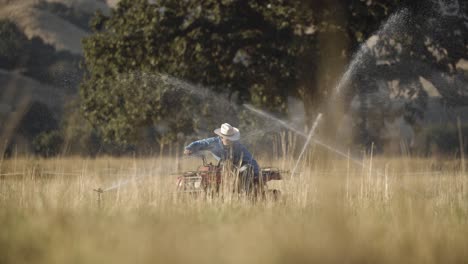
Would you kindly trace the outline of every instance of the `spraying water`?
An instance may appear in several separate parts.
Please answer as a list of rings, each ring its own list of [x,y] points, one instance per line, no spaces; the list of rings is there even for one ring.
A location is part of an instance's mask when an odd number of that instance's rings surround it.
[[[230,105],[233,109],[237,110],[238,105],[234,103],[227,99],[227,96],[220,94],[214,94],[213,91],[199,85],[196,85],[184,80],[170,76],[170,75],[160,73],[155,76],[157,80],[169,85],[175,89],[179,89],[181,90],[195,95],[201,99],[205,100],[210,99],[215,99],[219,103],[223,105]]]
[[[444,16],[456,16],[460,15],[461,6],[458,0],[432,0],[432,1],[435,5],[437,7],[436,9],[439,13],[440,14]]]
[[[310,131],[306,141],[302,149],[294,167],[291,173],[291,178],[293,177],[305,151],[311,140],[314,134],[319,122],[320,122],[322,115],[323,114],[319,113]]]
[[[358,70],[362,68],[362,67],[368,59],[368,55],[370,55],[371,48],[369,47],[373,44],[367,42],[362,43],[358,51],[353,56],[351,61],[349,65],[336,86],[335,91],[335,96],[338,96],[343,88],[344,87],[349,84],[351,77],[355,75]],[[396,32],[400,31],[406,26],[409,16],[409,11],[406,9],[402,9],[389,17],[387,21],[382,25],[376,33],[371,34],[378,37],[384,34],[392,34]]]
[[[244,103],[244,107],[249,110],[261,117],[271,120],[285,128],[296,133],[301,136],[307,140],[309,137],[309,135],[305,134],[286,122],[276,117],[261,110],[257,109],[250,105]],[[348,159],[354,163],[362,167],[367,166],[363,162],[342,151],[335,147],[330,146],[330,145],[323,142],[313,136],[312,135],[310,139],[316,144],[321,146],[330,151],[339,155],[340,156]]]
[[[341,156],[349,159],[360,166],[365,167],[366,165],[360,160],[350,157],[350,155],[336,148],[322,142],[314,137],[314,133],[321,118],[321,115],[318,116],[314,123],[313,127],[308,135],[298,129],[292,125],[252,106],[247,104],[242,105],[248,110],[266,119],[272,120],[277,124],[301,136],[306,139],[306,142],[302,149],[301,153],[293,170],[293,175],[297,167],[299,162],[305,150],[311,141]],[[351,79],[358,71],[362,69],[372,52],[372,47],[376,43],[371,43],[371,39],[366,42],[362,43],[358,51],[353,56],[351,62],[337,84],[334,93],[335,91],[334,97],[338,96],[349,83]],[[409,10],[403,9],[390,16],[387,20],[371,37],[373,40],[377,39],[381,36],[386,35],[396,34],[404,30],[408,23],[409,17]],[[187,89],[193,90],[193,87],[187,87],[185,83],[178,83]],[[449,7],[458,7],[458,1],[451,1],[457,4]],[[454,8],[452,9],[459,10],[459,8]],[[450,8],[446,8],[443,10],[447,10]]]
[[[290,130],[302,136],[306,137],[305,133],[299,130],[293,126],[284,121],[269,114],[263,111],[256,108],[249,104],[244,104],[243,106],[248,110],[256,114],[257,115],[266,119],[269,119],[289,130]]]
[[[130,183],[131,182],[137,182],[135,181],[141,180],[142,177],[133,177],[133,178],[122,181],[117,181],[119,182],[115,183],[109,187],[103,189],[102,191],[105,192],[116,189],[120,187],[124,186]]]

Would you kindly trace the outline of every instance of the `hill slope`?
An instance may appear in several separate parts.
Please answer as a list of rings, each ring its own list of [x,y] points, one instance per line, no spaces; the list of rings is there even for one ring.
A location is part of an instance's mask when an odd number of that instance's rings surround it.
[[[62,108],[66,98],[66,94],[61,89],[41,83],[33,79],[14,72],[5,71],[0,69],[0,83],[2,87],[0,95],[0,103],[2,104],[4,111],[15,111],[16,105],[24,99],[28,100],[37,101],[45,104],[54,110],[59,110]]]
[[[43,10],[37,7],[39,3],[44,1],[32,0],[26,0],[12,1],[2,0],[0,3],[0,17],[11,20],[18,25],[28,38],[38,37],[42,39],[45,43],[50,44],[60,51],[65,50],[80,55],[83,53],[81,43],[81,39],[89,34],[87,31],[74,25],[65,19],[46,10]],[[45,2],[62,4],[79,12],[91,14],[99,9],[106,13],[110,12],[107,3],[94,0],[48,0]]]

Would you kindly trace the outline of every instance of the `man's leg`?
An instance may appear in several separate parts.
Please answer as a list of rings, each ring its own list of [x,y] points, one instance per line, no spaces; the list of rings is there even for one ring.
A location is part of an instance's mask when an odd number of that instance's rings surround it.
[[[249,195],[250,194],[254,191],[254,175],[252,166],[248,165],[243,165],[239,170],[239,191],[245,193]]]

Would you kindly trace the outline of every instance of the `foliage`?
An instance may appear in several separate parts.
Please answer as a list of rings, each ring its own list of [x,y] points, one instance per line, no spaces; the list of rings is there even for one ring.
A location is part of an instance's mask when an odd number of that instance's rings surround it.
[[[420,146],[420,150],[424,152],[425,155],[452,154],[460,155],[461,146],[464,153],[468,153],[468,137],[465,135],[468,135],[468,126],[461,126],[461,132],[463,145],[460,146],[460,137],[458,127],[452,124],[448,126],[435,126],[424,128],[421,134],[420,138],[423,139],[423,142],[419,142],[424,146]]]
[[[27,44],[27,39],[25,35],[20,31],[14,23],[8,20],[3,20],[3,18],[0,22],[0,68],[9,69],[16,67],[19,63],[24,51],[25,47]]]
[[[439,13],[435,4],[430,2],[425,4],[421,3],[415,7],[397,11],[404,14],[398,18],[403,21],[397,21],[379,32],[377,42],[368,54],[373,58],[363,67],[363,73],[375,79],[388,81],[397,80],[401,83],[400,88],[403,93],[408,93],[410,97],[421,93],[422,87],[411,87],[408,83],[420,82],[418,78],[422,77],[431,82],[442,96],[445,101],[452,105],[466,105],[468,101],[468,90],[461,84],[466,84],[468,80],[461,70],[457,68],[457,63],[462,59],[468,59],[468,47],[465,40],[461,36],[468,34],[468,27],[463,21],[463,15],[450,16]],[[428,21],[427,17],[432,17]]]
[[[4,155],[9,156],[18,151],[18,145],[21,153],[25,151],[45,156],[53,156],[60,153],[62,145],[63,137],[56,117],[49,108],[48,106],[40,102],[33,101],[23,116],[22,116],[16,129],[16,134],[8,141]]]
[[[84,113],[91,122],[99,127],[108,139],[124,142],[136,134],[138,128],[145,125],[154,125],[165,118],[162,101],[147,102],[149,95],[162,94],[168,90],[160,85],[148,87],[137,84],[129,91],[122,91],[126,86],[116,84],[122,81],[120,75],[129,76],[141,74],[155,74],[164,73],[191,82],[206,86],[215,92],[223,92],[228,94],[228,100],[235,99],[234,103],[250,101],[254,104],[265,106],[271,110],[284,111],[286,107],[285,99],[288,94],[295,93],[295,88],[300,76],[295,63],[312,53],[314,36],[300,33],[299,25],[307,25],[309,18],[302,13],[299,0],[291,3],[247,1],[158,1],[154,5],[142,0],[134,1],[125,0],[120,2],[109,18],[98,15],[92,23],[95,27],[95,34],[84,41],[86,65],[89,74],[81,88]],[[189,105],[190,98],[181,98],[171,105],[180,112],[183,130],[178,130],[188,134],[196,130],[196,124],[190,124],[193,118],[190,114],[192,110]],[[148,98],[142,104],[127,96],[134,94]],[[135,108],[117,109],[126,104]],[[140,114],[134,116],[130,111]]]
[[[81,81],[82,72],[79,68],[80,56],[74,55],[66,51],[56,51],[54,47],[45,43],[38,37],[34,37],[30,40],[19,29],[14,23],[8,20],[0,20],[0,37],[2,41],[0,41],[0,68],[11,70],[20,69],[26,75],[42,82],[58,86],[68,90],[68,92],[75,92],[79,82]]]
[[[350,105],[354,97],[360,99],[360,117],[358,121],[357,141],[369,147],[372,142],[379,144],[381,134],[372,132],[381,130],[384,120],[395,118],[395,114],[402,116],[417,130],[424,118],[428,95],[421,82],[421,77],[433,85],[447,105],[459,106],[468,104],[468,94],[466,74],[456,65],[459,61],[468,59],[468,47],[465,39],[460,36],[468,34],[468,27],[464,21],[464,13],[467,9],[468,5],[462,2],[452,14],[448,14],[443,10],[442,1],[368,1],[367,7],[362,6],[357,9],[352,9],[354,14],[349,21],[349,29],[356,38],[355,45],[368,39],[373,35],[373,44],[363,43],[359,51],[359,58],[348,86],[345,102]],[[363,18],[367,12],[369,19],[386,16],[393,14],[388,20],[380,19],[380,28],[372,27],[370,23],[365,24]],[[385,107],[391,99],[395,102],[401,101],[406,104],[397,111],[386,111]],[[375,94],[380,94],[380,98],[376,98]]]
[[[40,81],[46,83],[59,87],[69,92],[76,92],[78,85],[82,78],[83,73],[79,66],[81,58],[66,51],[56,51],[54,47],[44,44],[41,39],[34,37],[30,42],[28,53],[25,54],[26,66],[25,64],[26,70],[24,74]],[[41,63],[37,63],[37,61],[41,61]]]
[[[62,135],[59,130],[55,130],[53,131],[47,132],[43,132],[36,136],[33,141],[33,145],[35,153],[39,154],[46,157],[53,156],[60,154],[60,152],[62,148],[63,143],[63,139]]]
[[[30,105],[29,109],[23,117],[17,130],[21,134],[29,138],[33,138],[43,132],[49,132],[58,129],[58,122],[54,116],[54,115],[46,105],[40,102],[34,102]]]

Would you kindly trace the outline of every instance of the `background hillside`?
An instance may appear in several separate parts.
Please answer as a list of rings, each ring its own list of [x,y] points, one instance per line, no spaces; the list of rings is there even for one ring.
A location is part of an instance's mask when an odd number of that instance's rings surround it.
[[[22,152],[34,152],[42,149],[37,141],[64,123],[66,108],[71,112],[78,110],[74,104],[78,96],[78,86],[83,76],[83,70],[80,66],[83,54],[82,39],[90,34],[89,23],[95,12],[99,10],[105,14],[109,14],[110,10],[107,2],[92,0],[65,0],[61,1],[53,0],[44,1],[40,0],[0,0],[0,24],[2,40],[0,44],[0,87],[2,133],[0,135],[3,140],[11,140],[5,151],[10,152],[13,144]],[[39,120],[38,124],[32,127],[27,125],[32,120]],[[6,129],[12,126],[18,127],[13,131]],[[44,110],[37,112],[37,107]]]

